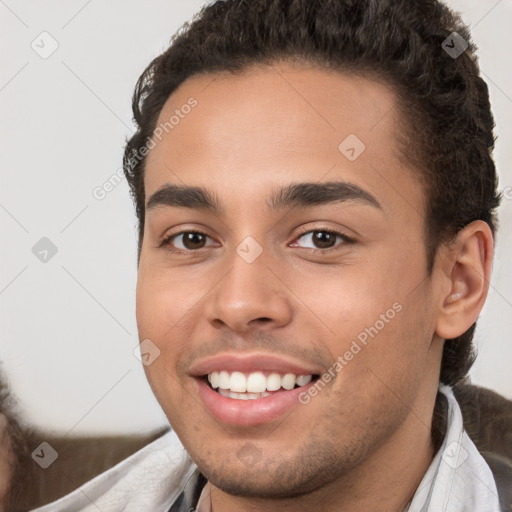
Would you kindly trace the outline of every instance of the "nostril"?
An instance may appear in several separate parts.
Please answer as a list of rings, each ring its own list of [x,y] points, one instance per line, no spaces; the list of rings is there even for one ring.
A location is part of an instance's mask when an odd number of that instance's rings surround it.
[[[261,317],[254,320],[253,321],[253,322],[266,323],[271,322],[272,320],[271,318],[265,317]]]

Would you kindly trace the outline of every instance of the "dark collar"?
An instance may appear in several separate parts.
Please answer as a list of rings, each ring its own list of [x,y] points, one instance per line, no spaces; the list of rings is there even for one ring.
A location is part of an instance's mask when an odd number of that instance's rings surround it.
[[[196,467],[196,469],[187,482],[183,491],[171,507],[168,512],[194,512],[196,508],[202,490],[208,481]]]

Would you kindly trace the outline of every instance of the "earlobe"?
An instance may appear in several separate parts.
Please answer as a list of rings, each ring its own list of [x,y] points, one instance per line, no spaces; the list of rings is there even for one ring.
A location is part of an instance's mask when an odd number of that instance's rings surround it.
[[[445,288],[445,292],[440,296],[440,307],[436,330],[436,334],[445,339],[452,339],[458,337],[471,327],[478,317],[487,297],[492,266],[493,246],[493,236],[489,225],[482,221],[474,221],[459,232],[455,240],[449,244],[450,257],[442,259],[443,273],[448,279],[448,284]]]

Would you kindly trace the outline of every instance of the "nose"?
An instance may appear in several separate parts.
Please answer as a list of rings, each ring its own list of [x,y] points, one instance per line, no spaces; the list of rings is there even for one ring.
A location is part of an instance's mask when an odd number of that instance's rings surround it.
[[[292,315],[290,299],[285,286],[268,267],[265,258],[261,256],[251,263],[247,263],[235,252],[229,263],[230,267],[226,274],[214,288],[210,294],[206,310],[208,320],[214,327],[219,328],[226,326],[237,332],[245,332],[258,327],[268,330],[283,326],[290,322]]]

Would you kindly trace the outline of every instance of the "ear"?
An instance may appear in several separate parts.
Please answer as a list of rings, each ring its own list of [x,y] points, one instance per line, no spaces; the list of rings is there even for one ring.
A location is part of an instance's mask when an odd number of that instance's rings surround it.
[[[449,247],[445,247],[442,255],[438,263],[441,267],[444,277],[443,290],[440,296],[440,303],[436,332],[442,339],[451,339],[460,336],[476,321],[482,309],[487,296],[491,274],[493,253],[493,237],[490,227],[484,221],[478,220],[469,224],[458,233],[454,241],[450,242]]]

